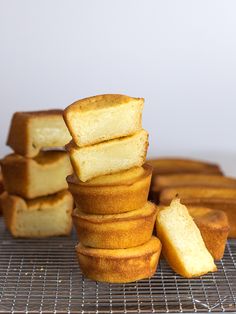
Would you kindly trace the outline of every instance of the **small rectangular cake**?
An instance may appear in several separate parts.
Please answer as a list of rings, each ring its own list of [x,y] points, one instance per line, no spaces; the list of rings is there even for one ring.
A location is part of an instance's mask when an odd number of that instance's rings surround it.
[[[236,179],[228,177],[221,175],[203,174],[199,173],[184,173],[182,174],[171,174],[161,175],[155,174],[152,180],[151,193],[153,199],[156,203],[160,203],[159,202],[160,193],[165,189],[171,188],[186,187],[203,187],[226,188],[236,188]]]
[[[66,176],[70,175],[73,172],[69,157],[66,152],[60,151],[47,151],[45,152],[40,152],[38,156],[33,159],[24,157],[17,154],[11,154],[2,159],[1,164],[5,187],[9,194],[15,194],[25,198],[30,199],[55,193],[67,188]]]
[[[133,98],[128,96],[116,94],[107,94],[105,95],[100,95],[79,100],[67,107],[64,111],[64,118],[68,128],[76,145],[80,147],[86,146],[113,139],[134,134],[142,128],[142,112],[144,100],[143,98]]]
[[[175,271],[182,276],[188,278],[197,277],[207,273],[216,271],[217,269],[212,256],[207,249],[205,245],[200,232],[189,213],[186,207],[180,203],[179,199],[174,199],[171,203],[169,207],[163,207],[159,212],[157,216],[157,235],[162,243],[163,251],[162,251],[167,261],[174,271]]]
[[[154,171],[157,175],[168,174],[175,174],[192,173],[190,174],[196,173],[213,174],[211,175],[217,174],[221,176],[222,172],[220,168],[217,164],[213,164],[208,162],[197,160],[186,159],[180,158],[159,158],[155,159],[147,160],[147,164],[148,163],[153,166]]]
[[[8,137],[7,144],[17,153],[27,157],[34,157],[38,154],[41,149],[46,148],[64,147],[71,139],[71,137],[67,129],[62,116],[63,110],[44,110],[46,111],[22,112],[17,112],[14,114],[12,119]]]
[[[234,178],[224,176],[220,175],[198,174],[199,173],[194,174],[190,174],[184,173],[182,174],[157,175],[156,175],[153,181],[153,192],[158,192],[164,190],[162,189],[182,186],[183,187],[192,186],[209,187],[232,188],[236,188],[236,179]]]
[[[144,130],[135,133],[134,135],[122,138],[112,140],[86,147],[80,148],[76,146],[74,142],[71,142],[65,147],[69,153],[75,173],[80,180],[84,182],[96,177],[121,171],[137,166],[142,166],[145,161],[148,144],[148,133]]]
[[[69,191],[65,190],[51,196],[36,198],[37,199],[27,201],[18,196],[10,195],[5,192],[1,197],[1,202],[5,223],[8,229],[14,237],[40,238],[44,237],[66,235],[70,234],[72,227],[72,217],[71,217],[73,206],[73,198]]]

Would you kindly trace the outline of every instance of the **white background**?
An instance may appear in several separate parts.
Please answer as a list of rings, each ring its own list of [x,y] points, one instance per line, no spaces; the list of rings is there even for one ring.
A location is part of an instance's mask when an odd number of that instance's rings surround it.
[[[77,99],[101,93],[123,93],[128,95],[145,97],[144,126],[150,133],[150,141],[149,156],[173,155],[200,158],[221,162],[227,173],[236,175],[236,145],[235,140],[236,122],[236,1],[178,0],[179,1],[137,0],[91,0],[77,1],[42,0],[38,1],[26,0],[0,0],[0,96],[1,118],[0,149],[1,155],[6,153],[5,141],[11,116],[14,111],[29,110],[58,107],[63,108]]]

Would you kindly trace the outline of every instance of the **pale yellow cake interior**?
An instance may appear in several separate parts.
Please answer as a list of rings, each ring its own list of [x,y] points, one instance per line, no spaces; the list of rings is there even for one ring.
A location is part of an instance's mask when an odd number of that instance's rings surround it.
[[[29,127],[29,134],[30,134],[33,147],[37,148],[56,147],[62,147],[70,141],[71,137],[67,128],[64,121],[62,116],[58,116],[40,117],[35,118],[31,119]]]
[[[161,210],[158,215],[157,222],[162,231],[165,236],[166,243],[162,241],[163,247],[168,250],[174,250],[177,256],[177,260],[171,262],[172,266],[175,263],[179,263],[183,269],[189,276],[193,276],[209,272],[210,271],[216,270],[212,256],[210,254],[206,248],[200,232],[193,220],[189,214],[187,208],[178,201],[180,200],[173,200],[170,206]]]
[[[71,224],[70,211],[65,205],[66,204],[62,204],[56,208],[46,208],[42,211],[37,209],[26,211],[17,211],[17,222],[15,226],[16,233],[20,237],[28,236],[33,237],[44,237],[54,235],[60,235],[67,234]]]
[[[68,186],[66,181],[66,177],[73,172],[69,157],[65,152],[59,152],[63,154],[57,159],[55,158],[54,162],[52,162],[41,164],[36,162],[30,167],[29,176],[29,187],[32,194],[34,193],[38,195],[45,195],[54,193],[67,188]],[[50,152],[43,152],[44,155],[48,153]]]
[[[67,123],[72,132],[75,143],[79,146],[83,146],[92,144],[132,134],[141,129],[142,125],[141,116],[142,118],[143,100],[131,99],[129,102],[124,104],[120,104],[116,106],[107,106],[100,109],[93,109],[88,107],[86,111],[82,110],[76,110],[76,106],[74,109],[67,112]]]
[[[141,130],[132,136],[114,140],[83,148],[78,148],[74,145],[73,147],[68,147],[73,167],[78,178],[84,182],[98,176],[117,172],[137,166],[142,166],[145,160],[148,143],[148,134],[145,130]]]
[[[6,195],[3,201],[3,209],[4,217],[7,221],[7,225],[14,236],[19,237],[43,237],[69,234],[72,226],[72,220],[71,215],[73,207],[73,199],[71,195],[68,191],[63,191],[51,196],[37,198],[33,200],[27,201],[17,196]]]

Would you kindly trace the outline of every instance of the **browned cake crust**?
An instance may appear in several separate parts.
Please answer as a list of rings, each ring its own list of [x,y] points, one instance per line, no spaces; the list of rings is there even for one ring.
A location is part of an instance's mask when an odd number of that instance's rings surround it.
[[[198,187],[179,187],[177,188],[171,188],[165,189],[161,192],[160,196],[160,200],[161,204],[168,205],[174,197],[178,194],[183,204],[188,205],[200,207],[204,207],[221,210],[227,214],[230,227],[229,236],[231,238],[236,238],[236,189],[222,188]]]
[[[226,243],[229,231],[229,226],[228,219],[226,213],[220,210],[216,210],[202,207],[198,207],[188,206],[188,210],[190,214],[194,220],[200,231],[203,239],[208,250],[211,254],[215,260],[219,260],[223,257]]]
[[[165,189],[168,188],[189,187],[194,186],[198,187],[202,187],[231,188],[236,188],[236,179],[219,175],[206,174],[196,173],[184,173],[182,174],[156,175],[155,175],[152,180],[151,192],[153,200],[158,204],[159,200],[160,192]]]
[[[109,249],[97,249],[86,247],[79,243],[76,247],[77,255],[80,267],[84,275],[92,280],[113,283],[126,283],[150,277],[155,273],[159,259],[161,248],[161,243],[156,237],[152,237],[149,241],[142,245],[133,248],[125,249],[107,250]]]
[[[10,128],[7,141],[7,145],[11,147],[15,152],[24,156],[31,157],[35,157],[43,147],[37,147],[33,141],[32,138],[31,122],[36,119],[41,120],[49,119],[51,121],[55,121],[55,119],[61,119],[63,122],[63,110],[57,109],[51,110],[38,111],[26,112],[16,112],[13,116],[11,122]],[[70,140],[69,133],[64,124],[63,129],[69,135],[67,136],[68,140],[63,144],[63,146]],[[52,143],[52,147],[59,146]],[[50,123],[47,124],[50,126]]]
[[[34,200],[30,200],[26,201],[18,196],[10,195],[5,192],[2,195],[0,199],[1,206],[3,210],[3,215],[5,223],[7,228],[11,233],[15,237],[28,237],[26,238],[34,237],[41,238],[51,236],[69,235],[71,233],[72,225],[72,219],[70,219],[72,213],[73,205],[73,199],[70,193],[66,190],[50,196],[35,198]],[[37,235],[33,232],[34,233],[28,231],[25,225],[25,229],[19,226],[19,215],[22,215],[22,213],[39,212],[46,212],[50,211],[51,220],[55,219],[54,215],[55,211],[58,211],[63,201],[66,206],[66,214],[68,222],[66,229],[60,230],[54,226],[55,231],[51,230],[45,234],[43,230],[39,231]],[[62,222],[63,226],[65,224]],[[50,221],[47,222],[50,224]]]
[[[11,154],[4,157],[1,161],[2,170],[4,179],[4,184],[9,194],[15,194],[27,199],[32,199],[38,197],[56,193],[67,188],[66,176],[72,173],[72,169],[69,158],[66,152],[60,151],[47,151],[45,152],[41,152],[33,159],[16,154]]]
[[[3,180],[2,172],[0,169],[0,193],[1,195],[4,191],[4,187]]]
[[[155,176],[156,175],[177,174],[177,173],[181,174],[186,173],[196,173],[213,174],[217,174],[219,175],[223,173],[218,165],[207,162],[195,160],[179,158],[159,158],[157,159],[151,159],[146,161],[153,167]]]
[[[73,221],[76,228],[79,240],[85,246],[96,248],[116,249],[133,247],[141,245],[150,240],[152,234],[157,213],[157,208],[154,203],[147,202],[142,208],[129,212],[120,214],[108,215],[91,215],[83,213],[77,209],[74,210],[73,215]]]
[[[153,180],[153,190],[154,192],[158,192],[166,188],[183,186],[207,186],[211,187],[232,188],[236,188],[236,179],[220,175],[214,175],[214,176],[207,174],[201,174],[195,173],[197,174],[180,174],[164,175],[160,175],[156,176]]]
[[[4,191],[4,187],[2,173],[0,169],[0,196]],[[0,216],[2,214],[2,210],[1,203],[0,201]]]
[[[84,212],[90,214],[116,214],[131,211],[143,207],[147,200],[149,191],[152,172],[152,167],[146,164],[143,166],[144,172],[140,177],[130,180],[127,178],[126,182],[112,184],[108,184],[100,185],[102,184],[95,185],[93,180],[84,183],[80,181],[74,176],[68,176],[67,179],[69,189],[73,196],[78,208]],[[122,176],[123,171],[120,175]]]
[[[101,94],[103,95],[98,95],[81,99],[77,101],[76,101],[67,107],[64,111],[64,116],[66,120],[67,114],[67,112],[72,111],[79,111],[84,112],[92,110],[96,110],[103,109],[107,107],[116,107],[121,105],[122,104],[126,104],[133,100],[145,102],[143,98],[136,98],[125,95],[119,94]]]

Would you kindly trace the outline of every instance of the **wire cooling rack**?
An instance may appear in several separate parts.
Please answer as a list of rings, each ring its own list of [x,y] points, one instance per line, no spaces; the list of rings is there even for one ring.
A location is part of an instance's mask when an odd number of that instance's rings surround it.
[[[172,272],[163,259],[160,263],[158,270],[153,278],[128,284],[110,284],[98,283],[85,279],[81,273],[76,260],[74,250],[76,239],[74,234],[69,238],[62,237],[39,240],[14,240],[5,229],[1,220],[0,225],[0,313],[159,313],[200,312],[236,312],[236,241],[228,241],[224,259],[217,263],[218,272],[192,280],[184,279]]]

